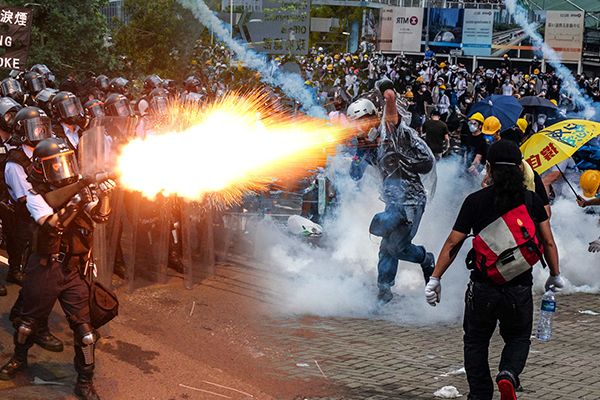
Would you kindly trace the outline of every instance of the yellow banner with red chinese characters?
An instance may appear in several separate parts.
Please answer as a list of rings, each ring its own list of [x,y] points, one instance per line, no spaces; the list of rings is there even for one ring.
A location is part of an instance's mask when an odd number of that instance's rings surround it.
[[[520,147],[524,158],[537,173],[542,173],[557,164],[569,158],[582,146],[595,137],[600,135],[600,123],[584,120],[565,120],[549,127],[533,135]]]

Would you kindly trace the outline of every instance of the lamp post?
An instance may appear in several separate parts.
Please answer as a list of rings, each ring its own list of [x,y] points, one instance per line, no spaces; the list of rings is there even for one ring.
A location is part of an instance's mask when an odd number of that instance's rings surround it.
[[[230,19],[231,35],[232,40],[233,38],[233,0],[230,0]]]

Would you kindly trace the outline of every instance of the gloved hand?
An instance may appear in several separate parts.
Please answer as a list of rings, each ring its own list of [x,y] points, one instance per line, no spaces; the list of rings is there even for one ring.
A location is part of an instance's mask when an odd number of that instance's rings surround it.
[[[106,179],[98,184],[98,189],[100,193],[101,196],[108,196],[116,187],[116,183],[111,179]]]
[[[600,238],[599,238],[594,241],[590,242],[589,245],[588,251],[592,253],[595,253],[600,252]]]
[[[394,85],[392,81],[388,79],[384,78],[375,83],[375,86],[378,91],[383,95],[386,91],[390,89],[394,90]]]
[[[551,286],[554,292],[558,292],[562,290],[564,287],[564,281],[560,275],[561,274],[554,276],[550,275],[547,280],[545,284],[545,290],[547,291],[551,289]]]
[[[436,306],[436,303],[439,303],[441,299],[441,283],[439,278],[435,277],[431,277],[425,288],[425,297],[427,302],[432,306]]]

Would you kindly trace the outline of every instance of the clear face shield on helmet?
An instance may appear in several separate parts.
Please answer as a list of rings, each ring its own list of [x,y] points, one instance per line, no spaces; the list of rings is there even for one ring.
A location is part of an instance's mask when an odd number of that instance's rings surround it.
[[[33,78],[32,78],[27,81],[27,85],[29,89],[32,93],[37,93],[45,89],[46,89],[45,79],[41,76],[37,76]]]
[[[44,178],[46,182],[58,185],[67,184],[78,179],[79,171],[76,157],[74,151],[68,151],[40,159]]]
[[[35,118],[28,119],[19,122],[23,130],[23,134],[29,142],[33,144],[43,140],[51,137],[52,133],[51,128],[51,120],[47,117],[37,117]]]
[[[125,99],[121,99],[111,104],[107,107],[111,110],[110,114],[113,116],[127,117],[131,115],[130,109],[129,105]]]
[[[152,114],[160,116],[168,114],[167,113],[167,98],[166,98],[162,96],[156,96],[151,99],[150,104],[150,109],[152,113]]]
[[[98,118],[105,117],[106,115],[102,106],[101,103],[97,103],[87,108],[86,111],[89,118]]]
[[[18,96],[22,97],[23,91],[20,84],[17,80],[13,79],[4,79],[0,85],[0,89],[2,93],[2,95],[6,97],[10,97],[14,98],[14,96]]]
[[[82,106],[78,98],[74,97],[69,97],[56,105],[58,111],[61,118],[66,119],[76,117],[80,117],[84,114]]]

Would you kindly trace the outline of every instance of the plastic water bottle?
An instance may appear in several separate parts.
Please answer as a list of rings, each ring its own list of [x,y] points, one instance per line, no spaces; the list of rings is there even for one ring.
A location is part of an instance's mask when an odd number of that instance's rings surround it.
[[[540,317],[539,319],[536,336],[537,339],[543,342],[547,342],[551,339],[552,333],[552,323],[553,319],[556,309],[556,300],[554,291],[549,290],[542,296]]]

